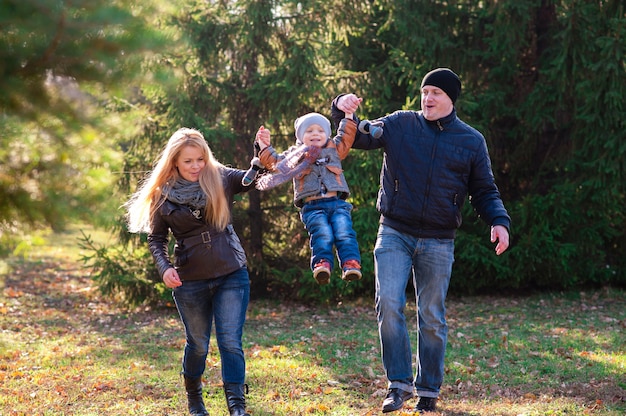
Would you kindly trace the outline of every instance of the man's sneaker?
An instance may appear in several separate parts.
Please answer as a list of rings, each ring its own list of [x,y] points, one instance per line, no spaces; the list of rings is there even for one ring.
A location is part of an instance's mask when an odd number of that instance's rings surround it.
[[[415,412],[421,414],[425,412],[429,412],[434,411],[436,410],[437,398],[420,397],[415,409]]]
[[[398,410],[402,408],[405,401],[411,399],[413,396],[413,392],[411,392],[397,388],[389,388],[387,395],[383,402],[382,408],[382,412],[386,413]]]
[[[360,263],[356,260],[348,260],[343,264],[342,279],[349,282],[352,281],[360,280],[362,276]]]
[[[320,285],[328,284],[330,280],[331,266],[329,261],[325,260],[320,260],[314,267],[313,276]]]

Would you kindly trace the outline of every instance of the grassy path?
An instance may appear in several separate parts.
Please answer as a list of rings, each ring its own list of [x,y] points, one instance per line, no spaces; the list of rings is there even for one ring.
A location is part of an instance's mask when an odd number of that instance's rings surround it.
[[[5,259],[0,269],[0,415],[185,415],[185,401],[178,373],[184,339],[176,311],[170,307],[125,309],[100,296],[87,271],[78,261],[74,232],[61,236],[47,236],[23,252],[24,256]],[[546,294],[523,298],[500,298],[484,297],[449,300],[450,329],[445,378],[439,415],[626,415],[626,291],[605,289],[587,293]],[[381,367],[375,317],[370,299],[344,304],[316,307],[261,300],[252,301],[243,340],[248,364],[249,408],[251,415],[377,415],[387,387]],[[212,415],[227,415],[221,390],[219,356],[213,343],[205,376],[205,399]],[[396,416],[409,415],[413,400]]]

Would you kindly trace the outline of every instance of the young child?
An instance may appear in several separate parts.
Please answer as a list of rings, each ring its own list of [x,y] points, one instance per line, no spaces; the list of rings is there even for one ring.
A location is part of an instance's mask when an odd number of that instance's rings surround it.
[[[346,281],[354,281],[362,278],[360,253],[351,217],[352,205],[346,200],[349,195],[349,189],[343,173],[341,162],[347,155],[354,141],[357,126],[350,113],[340,123],[336,137],[331,139],[331,126],[329,120],[319,113],[309,113],[295,120],[296,145],[279,154],[270,146],[270,132],[262,126],[257,133],[256,140],[260,148],[259,157],[262,164],[267,170],[285,178],[293,178],[294,203],[300,210],[300,217],[309,234],[311,251],[311,265],[313,276],[320,285],[329,283],[333,265],[333,246],[336,246],[337,256],[342,269],[342,279]],[[281,180],[269,185],[262,176],[257,182],[257,189],[268,189],[285,181]]]

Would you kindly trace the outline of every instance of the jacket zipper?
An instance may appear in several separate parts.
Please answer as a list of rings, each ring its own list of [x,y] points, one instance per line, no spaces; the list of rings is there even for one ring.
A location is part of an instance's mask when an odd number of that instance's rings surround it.
[[[443,127],[438,119],[437,124],[439,131],[435,136],[433,142],[433,146],[431,150],[430,165],[427,181],[427,185],[425,199],[427,201],[422,210],[421,214],[422,218],[425,216],[426,207],[429,203],[430,195],[430,188],[432,184],[433,170],[433,165],[434,163],[436,150],[438,146],[439,136],[439,132],[443,131]]]

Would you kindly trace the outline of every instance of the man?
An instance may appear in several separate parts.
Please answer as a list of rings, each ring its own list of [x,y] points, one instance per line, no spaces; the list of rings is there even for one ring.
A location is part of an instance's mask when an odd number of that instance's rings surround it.
[[[401,409],[405,401],[413,397],[415,390],[419,398],[415,412],[435,411],[444,373],[444,358],[448,331],[445,314],[445,304],[454,258],[454,241],[456,230],[461,224],[461,209],[468,197],[479,216],[491,226],[491,242],[496,243],[495,251],[498,256],[508,248],[510,220],[494,181],[486,143],[482,134],[458,118],[454,105],[461,91],[461,82],[454,72],[446,68],[438,68],[426,74],[421,85],[421,111],[398,111],[374,121],[384,129],[381,137],[377,139],[359,129],[353,147],[357,149],[383,148],[384,152],[377,206],[381,216],[374,252],[375,268],[375,299],[383,364],[388,380],[388,393],[381,406],[384,413]],[[415,378],[412,367],[412,350],[404,313],[408,280],[413,275],[418,317],[418,345]],[[339,95],[333,102],[332,115],[336,125],[345,113],[354,113],[362,100],[356,94]]]

